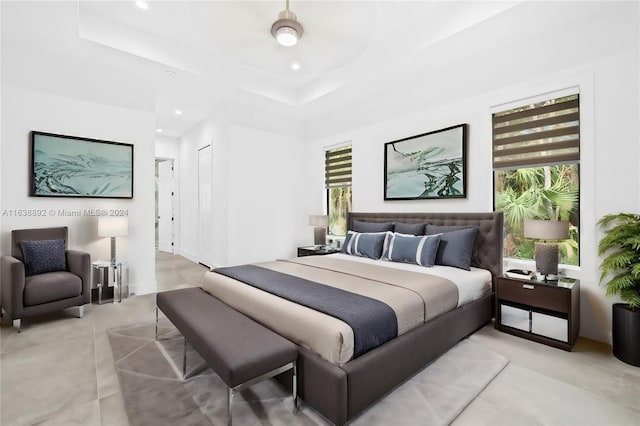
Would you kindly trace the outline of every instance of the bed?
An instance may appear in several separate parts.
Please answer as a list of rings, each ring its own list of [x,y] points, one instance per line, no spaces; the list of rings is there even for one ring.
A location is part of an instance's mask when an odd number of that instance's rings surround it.
[[[238,281],[222,270],[208,273],[203,289],[231,306],[299,345],[298,386],[300,397],[334,424],[344,424],[464,338],[490,321],[492,316],[495,280],[502,272],[502,213],[349,213],[347,223],[349,230],[355,225],[394,223],[460,227],[477,226],[471,259],[470,275],[487,284],[466,290],[457,283],[453,292],[450,276],[439,278],[432,269],[426,277],[417,269],[430,270],[416,265],[401,266],[391,269],[377,261],[360,261],[345,255],[318,256],[260,264],[274,274],[283,273],[333,286],[331,280],[340,280],[339,287],[345,286],[350,293],[371,292],[395,311],[397,318],[397,337],[387,338],[382,345],[362,352],[354,343],[353,330],[340,320],[309,309]],[[289,377],[281,377],[283,385],[291,382]],[[430,279],[428,286],[421,282]],[[435,298],[438,302],[426,302]],[[282,275],[273,275],[276,280]]]

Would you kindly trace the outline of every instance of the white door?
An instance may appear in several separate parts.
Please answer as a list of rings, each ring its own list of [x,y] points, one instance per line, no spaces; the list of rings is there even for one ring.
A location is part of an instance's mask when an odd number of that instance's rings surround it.
[[[165,160],[158,163],[158,250],[174,254],[174,243],[173,239],[174,235],[173,224],[174,224],[173,207],[173,198],[174,194],[173,187],[173,160]]]
[[[212,237],[212,150],[210,145],[199,150],[198,155],[198,258],[198,262],[209,267],[212,265],[213,252],[212,247],[213,246]]]

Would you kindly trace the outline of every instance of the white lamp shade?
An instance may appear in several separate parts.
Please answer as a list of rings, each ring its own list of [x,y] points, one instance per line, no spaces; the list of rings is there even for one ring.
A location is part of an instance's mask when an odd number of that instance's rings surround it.
[[[98,219],[98,237],[113,237],[126,236],[128,233],[128,217],[123,217],[101,216]]]
[[[546,240],[560,240],[569,238],[569,221],[547,220],[525,220],[524,225],[524,236],[528,238]]]
[[[309,225],[317,227],[327,227],[328,225],[328,216],[326,215],[310,215],[309,218]]]

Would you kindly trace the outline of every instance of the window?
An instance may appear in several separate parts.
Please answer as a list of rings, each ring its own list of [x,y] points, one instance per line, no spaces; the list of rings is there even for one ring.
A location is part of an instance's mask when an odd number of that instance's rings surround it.
[[[351,145],[325,151],[325,185],[327,197],[327,205],[329,220],[329,228],[328,233],[335,236],[346,235],[346,219],[347,211],[351,210],[352,193],[351,189],[352,163],[352,154]]]
[[[579,184],[580,138],[579,95],[575,94],[500,112],[493,114],[493,166],[494,170],[495,210],[504,212],[505,224],[504,257],[534,259],[534,241],[523,237],[524,219],[554,219],[570,221],[570,238],[560,243],[560,264],[579,265],[580,188]]]

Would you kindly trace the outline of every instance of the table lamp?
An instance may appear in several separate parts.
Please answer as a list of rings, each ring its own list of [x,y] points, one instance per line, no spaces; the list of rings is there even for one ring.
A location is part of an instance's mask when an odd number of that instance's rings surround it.
[[[314,226],[314,244],[318,246],[326,246],[326,229],[328,225],[328,215],[309,215],[309,225]]]
[[[546,240],[561,240],[569,238],[569,221],[547,220],[525,220],[524,225],[524,237],[540,240],[545,240],[545,242],[535,242],[535,252],[536,270],[544,276],[544,281],[548,281],[550,276],[555,276],[557,279],[558,269],[558,247],[557,243],[550,243]]]
[[[116,237],[128,235],[128,217],[99,216],[98,221],[98,237],[111,237],[111,257],[110,261],[112,265],[116,265]]]

